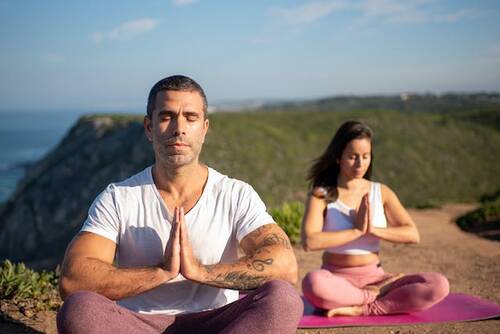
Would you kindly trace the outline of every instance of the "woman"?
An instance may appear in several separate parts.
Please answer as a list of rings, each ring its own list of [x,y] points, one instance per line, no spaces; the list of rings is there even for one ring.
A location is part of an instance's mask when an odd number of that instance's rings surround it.
[[[394,274],[385,273],[381,266],[379,256],[380,240],[396,243],[419,243],[419,235],[415,224],[392,190],[383,184],[370,181],[373,161],[372,144],[372,130],[366,125],[360,122],[348,121],[340,127],[323,155],[316,160],[311,169],[309,175],[313,188],[308,200],[302,227],[302,240],[305,250],[324,250],[322,268],[308,273],[302,283],[304,296],[316,307],[327,310],[327,316],[344,315],[376,315],[413,312],[425,310],[445,298],[449,291],[448,281],[443,275],[436,273]]]

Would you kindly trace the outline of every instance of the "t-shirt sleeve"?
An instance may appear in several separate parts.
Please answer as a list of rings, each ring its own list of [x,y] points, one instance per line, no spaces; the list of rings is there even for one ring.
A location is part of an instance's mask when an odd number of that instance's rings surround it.
[[[80,230],[83,231],[94,233],[111,240],[117,244],[118,244],[119,227],[119,219],[115,203],[115,189],[114,185],[110,185],[100,194],[99,194],[92,204],[88,212],[88,216]]]
[[[239,243],[247,234],[248,234],[262,226],[271,223],[275,223],[272,217],[267,211],[264,203],[254,189],[249,184],[245,184],[240,191],[237,206],[237,225],[236,236]]]

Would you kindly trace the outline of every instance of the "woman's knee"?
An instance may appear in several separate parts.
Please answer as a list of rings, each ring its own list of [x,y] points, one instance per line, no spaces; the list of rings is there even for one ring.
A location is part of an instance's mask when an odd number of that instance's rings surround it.
[[[424,281],[425,283],[419,287],[419,293],[412,300],[413,307],[411,311],[423,311],[433,306],[443,300],[449,293],[449,283],[445,276],[438,273],[429,272],[420,274],[420,276]]]
[[[428,282],[432,292],[431,297],[434,302],[438,302],[444,299],[449,293],[449,282],[447,278],[443,275],[439,273],[427,273],[426,279]]]
[[[320,270],[311,271],[305,276],[302,282],[302,287],[304,294],[321,295],[323,290],[328,286],[328,280],[331,275],[327,270],[320,269]]]

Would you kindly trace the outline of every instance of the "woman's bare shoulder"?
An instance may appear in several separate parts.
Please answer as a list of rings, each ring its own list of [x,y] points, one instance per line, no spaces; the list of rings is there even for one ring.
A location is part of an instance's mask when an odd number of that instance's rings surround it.
[[[324,199],[326,198],[328,192],[326,188],[324,187],[313,187],[310,193],[311,193],[311,195],[317,198]]]
[[[386,201],[391,201],[398,200],[398,198],[396,194],[388,185],[382,183],[378,183],[380,184],[380,189],[381,193],[384,203],[388,202]]]
[[[311,197],[323,200],[327,202],[332,202],[333,200],[334,202],[337,197],[337,189],[334,187],[315,187],[310,191]]]

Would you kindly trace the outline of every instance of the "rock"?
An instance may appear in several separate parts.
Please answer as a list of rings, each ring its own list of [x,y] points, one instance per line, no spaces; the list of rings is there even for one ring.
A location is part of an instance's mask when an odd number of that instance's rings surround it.
[[[94,199],[109,183],[120,181],[152,164],[154,159],[153,151],[144,134],[141,117],[115,116],[93,116],[81,118],[71,129],[56,148],[39,161],[30,166],[11,198],[0,209],[0,262],[7,258],[15,262],[23,262],[35,269],[53,269],[61,260],[68,243],[80,228]]]

